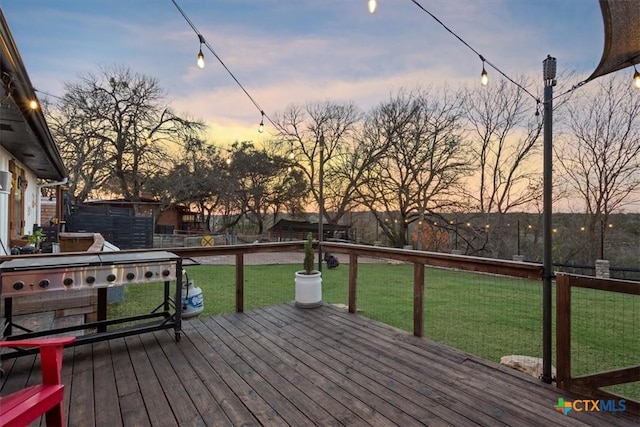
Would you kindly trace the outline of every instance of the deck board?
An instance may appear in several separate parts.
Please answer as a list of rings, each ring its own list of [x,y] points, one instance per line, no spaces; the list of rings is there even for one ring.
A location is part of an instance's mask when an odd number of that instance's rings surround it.
[[[323,373],[334,382],[336,387],[367,404],[388,419],[406,425],[412,425],[420,420],[431,425],[439,425],[443,423],[443,419],[429,410],[427,405],[423,406],[416,404],[403,396],[408,390],[388,388],[374,379],[379,373],[371,372],[355,359],[348,356],[346,364],[340,357],[341,350],[332,349],[328,341],[339,342],[342,338],[342,331],[330,332],[331,336],[325,339],[315,331],[309,331],[294,322],[282,328],[283,333],[288,332],[287,341],[295,343],[299,350],[314,355],[320,366],[330,369],[332,371]],[[377,351],[371,354],[372,360],[381,355]],[[369,372],[370,376],[363,373],[363,369]],[[457,419],[459,425],[464,419]],[[344,381],[345,377],[349,381]]]
[[[175,342],[173,330],[163,330],[68,348],[64,351],[63,377],[67,420],[69,426],[331,426],[472,426],[590,426],[638,426],[640,420],[628,414],[570,412],[567,417],[553,408],[559,397],[576,398],[534,378],[388,326],[328,305],[313,309],[300,309],[290,303],[239,313],[184,320],[181,341]],[[37,356],[30,355],[2,361],[7,374],[0,383],[0,394],[6,394],[38,381],[40,373]]]
[[[468,406],[475,404],[481,398],[485,404],[472,414],[472,422],[487,424],[514,424],[520,422],[535,422],[541,416],[532,414],[527,411],[517,411],[525,396],[515,396],[511,393],[503,393],[493,387],[493,378],[477,378],[460,365],[468,359],[462,354],[457,356],[450,354],[445,358],[433,356],[427,352],[418,353],[412,352],[399,352],[396,342],[383,334],[372,335],[370,330],[359,330],[347,324],[351,331],[349,342],[341,340],[342,349],[349,349],[349,354],[343,354],[342,358],[355,358],[365,364],[369,363],[369,369],[364,368],[368,375],[375,379],[377,373],[384,374],[394,389],[410,389],[404,395],[420,401],[426,395],[430,401],[440,402],[449,401],[448,409],[469,416]],[[447,421],[458,425],[466,421],[456,414],[436,407],[438,411]],[[327,330],[332,331],[340,330],[340,323],[330,318],[325,320]],[[399,365],[405,365],[412,375],[397,371]],[[505,401],[512,403],[512,407],[504,408]],[[460,383],[467,386],[462,389]],[[316,338],[322,340],[321,335]],[[455,362],[451,362],[452,355]],[[350,343],[354,348],[349,348]]]
[[[95,425],[105,425],[110,424],[116,427],[122,426],[122,422],[120,417],[114,419],[111,408],[118,407],[118,395],[117,390],[116,377],[111,357],[111,350],[109,341],[95,343],[93,346],[93,352],[103,356],[95,359],[93,366],[95,391],[92,393],[96,402],[101,402],[101,405],[95,405]]]

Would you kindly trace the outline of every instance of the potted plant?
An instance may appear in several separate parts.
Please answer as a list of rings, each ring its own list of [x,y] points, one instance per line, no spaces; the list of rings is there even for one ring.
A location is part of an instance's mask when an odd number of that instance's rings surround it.
[[[322,305],[322,283],[321,272],[314,270],[314,256],[312,234],[309,233],[305,242],[304,251],[304,258],[303,267],[304,269],[295,273],[295,306],[303,308],[312,308]]]
[[[35,230],[34,229],[33,234],[24,236],[28,240],[29,244],[33,246],[36,253],[39,253],[41,249],[41,243],[45,241],[46,240],[46,236],[44,232],[41,228],[39,228]]]

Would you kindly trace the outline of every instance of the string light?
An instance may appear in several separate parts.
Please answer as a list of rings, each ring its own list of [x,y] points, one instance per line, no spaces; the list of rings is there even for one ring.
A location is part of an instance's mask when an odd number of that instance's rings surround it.
[[[24,88],[28,92],[32,91],[36,92],[36,88],[25,86],[18,81],[14,80],[13,76],[6,72],[2,72],[0,75],[0,83],[4,90],[4,97],[0,100],[8,99],[6,98],[12,97],[13,90],[16,83]],[[33,110],[37,110],[40,108],[40,104],[35,94],[35,92],[34,96],[27,99],[23,105],[27,108]]]
[[[280,125],[272,120],[262,109],[256,101],[237,78],[227,66],[221,58],[211,46],[210,44],[206,42],[204,38],[193,23],[179,5],[176,0],[171,1],[187,23],[198,36],[201,46],[204,45],[215,58],[222,66],[245,94],[255,107],[260,111],[263,118],[266,117],[267,119],[273,126],[282,131],[285,131]],[[198,55],[198,59],[200,59],[200,55]],[[261,121],[262,125],[265,122]]]
[[[264,111],[261,111],[261,119],[258,129],[259,134],[264,132],[264,115],[265,115]]]
[[[374,14],[377,8],[377,1],[375,0],[368,0],[368,7],[369,13]]]
[[[481,58],[483,62],[483,73],[482,77],[487,74],[484,68],[484,62],[505,78],[530,96],[533,100],[538,100],[538,98],[522,85],[515,81],[495,65],[486,59],[475,49],[473,47],[447,26],[437,17],[423,6],[422,6],[418,0],[409,0],[413,3],[420,9],[427,14],[447,31],[457,39],[470,50]]]
[[[480,56],[481,61],[482,59],[482,63],[481,82],[482,86],[487,86],[489,82],[488,75],[488,74],[485,68],[485,61],[484,57]]]
[[[633,82],[633,86],[635,90],[640,90],[640,74],[634,64],[634,71]]]
[[[197,66],[202,70],[205,66],[204,55],[202,51],[202,44],[205,43],[204,37],[200,34],[198,34],[200,45],[199,54],[198,52],[197,59]]]
[[[64,99],[61,97],[47,92],[34,88],[34,92],[40,93],[48,97],[56,98],[57,99],[62,101]]]
[[[290,161],[293,161],[295,159],[295,155],[293,147],[293,144],[290,140],[289,142],[289,150],[288,157]]]

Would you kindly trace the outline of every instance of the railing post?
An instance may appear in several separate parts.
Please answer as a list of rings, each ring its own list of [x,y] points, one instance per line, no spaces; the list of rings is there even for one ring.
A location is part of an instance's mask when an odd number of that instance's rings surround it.
[[[244,302],[244,261],[242,252],[241,253],[236,254],[236,258],[235,266],[236,274],[236,312],[243,312]]]
[[[414,336],[423,337],[424,333],[424,264],[419,262],[414,262],[414,317],[413,321],[414,325]]]
[[[349,256],[349,313],[355,313],[358,308],[357,305],[357,298],[358,276],[358,255],[350,251]]]
[[[356,313],[357,307],[357,264],[358,256],[354,253],[349,253],[349,281],[348,302],[348,311],[351,313]]]
[[[558,387],[565,390],[569,390],[571,378],[571,285],[569,276],[562,274],[558,274],[556,281],[556,370],[556,382]]]

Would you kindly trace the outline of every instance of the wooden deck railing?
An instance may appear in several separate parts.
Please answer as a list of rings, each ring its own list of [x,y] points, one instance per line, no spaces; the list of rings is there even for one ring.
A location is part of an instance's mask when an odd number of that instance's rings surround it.
[[[469,271],[504,275],[514,277],[533,279],[542,278],[542,265],[457,255],[370,246],[341,243],[323,243],[323,250],[338,253],[349,253],[349,313],[355,313],[357,308],[357,272],[359,256],[391,259],[402,262],[413,263],[414,269],[413,292],[413,335],[420,337],[424,336],[424,293],[425,265],[452,268]]]
[[[165,248],[161,250],[168,250],[183,257],[191,257],[226,256],[230,255],[235,256],[235,266],[236,306],[236,312],[244,312],[244,258],[245,254],[261,253],[288,252],[303,251],[303,241],[296,242],[287,242],[252,244],[231,245],[227,246],[203,247]]]
[[[605,279],[583,276],[558,273],[556,281],[557,287],[556,313],[557,373],[557,384],[559,388],[596,399],[625,399],[627,410],[640,416],[640,401],[632,400],[601,389],[603,387],[640,381],[640,365],[575,377],[571,373],[571,358],[572,354],[571,345],[571,288],[586,288],[632,295],[640,295],[640,284],[636,282],[611,279]]]
[[[542,265],[535,264],[493,259],[391,248],[343,243],[336,243],[324,242],[322,246],[325,252],[349,254],[349,274],[348,309],[350,313],[355,313],[357,309],[357,281],[358,257],[365,257],[391,259],[402,262],[413,263],[414,267],[413,300],[413,334],[420,337],[424,336],[424,265],[452,268],[469,271],[504,275],[514,277],[532,279],[542,279]],[[236,312],[242,312],[244,308],[244,255],[252,253],[303,251],[303,241],[296,242],[249,244],[228,246],[173,248],[167,249],[184,257],[196,257],[220,255],[236,255]]]

